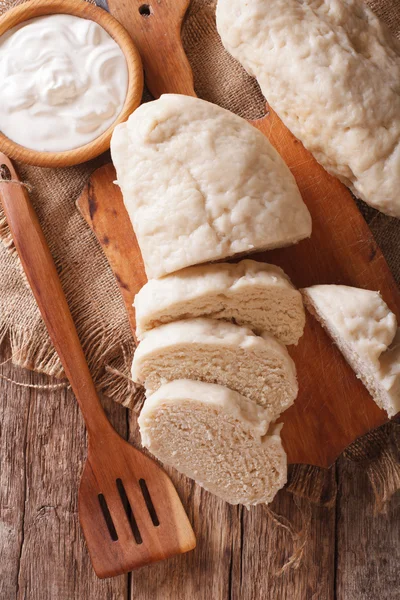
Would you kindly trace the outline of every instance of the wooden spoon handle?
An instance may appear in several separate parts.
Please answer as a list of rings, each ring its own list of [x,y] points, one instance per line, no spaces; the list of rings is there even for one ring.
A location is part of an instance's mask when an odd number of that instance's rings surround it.
[[[18,176],[12,163],[4,154],[0,153],[0,197],[17,252],[51,338],[80,406],[89,432],[108,422],[100,403],[58,275],[55,265],[26,188],[17,182]],[[7,179],[13,182],[2,181]]]
[[[193,84],[193,74],[181,42],[181,28],[184,17],[191,0],[150,0],[146,2],[139,0],[108,0],[108,6],[111,13],[128,31],[141,55],[144,68],[146,85],[153,96],[157,98],[164,93],[177,93],[195,96]]]

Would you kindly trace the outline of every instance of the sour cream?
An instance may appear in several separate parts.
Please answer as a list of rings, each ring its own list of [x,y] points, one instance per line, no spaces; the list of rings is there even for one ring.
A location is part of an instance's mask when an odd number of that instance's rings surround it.
[[[104,132],[115,120],[121,111],[126,97],[128,85],[128,70],[126,60],[120,47],[104,29],[93,21],[66,14],[54,14],[33,19],[15,27],[0,37],[0,131],[15,142],[30,149],[40,151],[65,151],[87,144]]]

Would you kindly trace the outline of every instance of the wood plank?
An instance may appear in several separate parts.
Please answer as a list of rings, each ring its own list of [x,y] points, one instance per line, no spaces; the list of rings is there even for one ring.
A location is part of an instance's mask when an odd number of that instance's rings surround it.
[[[22,543],[26,482],[24,477],[25,465],[25,456],[24,451],[26,439],[29,408],[30,404],[24,389],[12,387],[0,381],[0,598],[11,599],[15,598],[18,584],[20,551]],[[13,373],[12,366],[8,363],[1,368],[1,373],[7,377],[11,377]]]
[[[86,438],[83,421],[72,393],[66,390],[49,391],[21,388],[1,380],[1,408],[2,424],[0,432],[1,469],[0,476],[0,597],[5,599],[54,600],[120,600],[127,596],[127,576],[101,581],[94,575],[77,517],[77,496],[79,480],[86,452]],[[12,369],[6,364],[0,372],[22,383],[49,384],[48,378],[20,369]],[[110,413],[114,426],[123,434],[127,432],[126,410],[107,400],[106,410]]]
[[[297,569],[288,569],[281,574],[277,574],[290,557],[293,550],[292,540],[287,531],[276,527],[267,513],[267,508],[263,506],[254,507],[249,511],[241,506],[241,546],[237,549],[232,578],[232,600],[276,599],[305,600],[335,600],[334,589],[335,507],[327,508],[308,504],[308,500],[300,500],[285,490],[281,490],[270,507],[276,514],[285,517],[296,532],[300,532],[309,518],[309,529],[301,566]]]
[[[387,507],[387,513],[376,514],[374,496],[365,471],[361,463],[355,463],[340,457],[338,464],[338,471],[340,484],[337,502],[337,551],[336,600],[397,600],[400,595],[399,573],[400,555],[400,517],[399,492],[394,496]]]

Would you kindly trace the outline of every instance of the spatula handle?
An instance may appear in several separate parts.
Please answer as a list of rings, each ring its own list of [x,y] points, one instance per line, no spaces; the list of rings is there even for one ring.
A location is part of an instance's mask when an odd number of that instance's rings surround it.
[[[183,19],[190,3],[190,0],[124,0],[108,0],[108,6],[111,13],[128,31],[141,55],[144,68],[146,85],[153,96],[157,98],[164,93],[177,93],[195,96],[193,84],[193,74],[181,42],[181,31]]]
[[[53,344],[57,352],[81,408],[89,432],[98,428],[110,426],[101,406],[78,336],[61,284],[53,259],[26,189],[18,183],[6,183],[2,179],[18,180],[18,175],[12,163],[4,154],[0,153],[0,196],[7,221],[16,249]]]

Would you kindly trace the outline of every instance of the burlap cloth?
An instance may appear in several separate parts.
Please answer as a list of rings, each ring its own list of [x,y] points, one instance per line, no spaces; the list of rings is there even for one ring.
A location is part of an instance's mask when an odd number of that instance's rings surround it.
[[[53,170],[19,165],[20,176],[34,188],[31,196],[57,266],[76,325],[98,388],[118,402],[131,407],[135,402],[135,389],[129,379],[129,371],[134,345],[123,302],[111,270],[94,236],[77,211],[74,203],[91,173],[107,156],[79,167]],[[200,97],[225,107],[246,118],[255,118],[263,114],[265,102],[257,85],[223,49],[215,27],[215,2],[211,0],[193,0],[183,30],[184,45],[194,71],[196,91]],[[56,377],[62,377],[62,368],[51,344],[32,295],[26,283],[10,240],[4,217],[0,212],[0,343],[8,337],[13,363]],[[400,485],[400,436],[397,423],[391,423],[353,444],[344,455],[350,460],[361,462],[368,471],[380,507]],[[291,469],[288,490],[329,506],[335,496],[334,473],[306,466],[296,466]],[[377,212],[360,202],[360,207],[398,282],[400,278],[400,258],[399,253],[400,223]],[[368,3],[389,26],[396,36],[400,37],[400,0],[369,0]],[[0,0],[0,15],[19,1]]]

